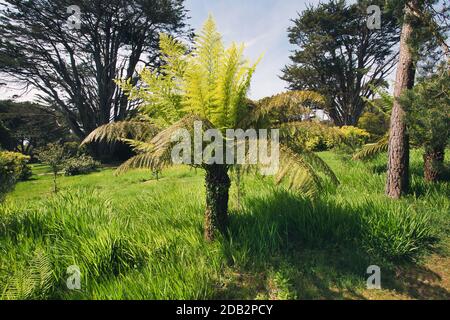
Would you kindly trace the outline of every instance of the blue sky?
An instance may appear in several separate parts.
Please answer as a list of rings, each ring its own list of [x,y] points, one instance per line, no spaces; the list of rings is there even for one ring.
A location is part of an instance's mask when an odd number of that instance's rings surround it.
[[[230,44],[231,41],[242,42],[246,44],[245,56],[254,61],[263,53],[263,58],[258,66],[252,82],[250,97],[256,99],[275,94],[286,90],[287,84],[279,78],[282,69],[285,65],[290,63],[289,55],[293,48],[288,42],[287,28],[292,24],[291,20],[309,4],[317,4],[320,0],[309,0],[305,1],[293,0],[186,0],[186,6],[191,17],[190,24],[195,30],[199,30],[210,13],[214,16],[219,31],[222,35],[226,44]]]

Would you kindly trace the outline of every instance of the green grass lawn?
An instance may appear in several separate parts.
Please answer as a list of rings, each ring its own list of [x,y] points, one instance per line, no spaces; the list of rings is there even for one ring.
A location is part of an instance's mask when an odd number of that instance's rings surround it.
[[[52,178],[47,167],[38,164],[33,167],[33,177],[28,181],[19,183],[0,208],[0,294],[2,298],[114,299],[283,299],[448,298],[449,217],[450,213],[449,183],[427,185],[422,181],[421,156],[418,150],[412,155],[412,193],[400,201],[388,200],[383,193],[385,178],[385,160],[383,156],[368,163],[354,162],[330,151],[320,154],[334,169],[341,183],[338,188],[325,184],[319,198],[312,200],[276,186],[269,179],[250,176],[244,179],[242,201],[238,205],[236,185],[231,188],[229,236],[210,243],[204,243],[202,230],[204,203],[203,171],[177,167],[164,171],[158,182],[149,171],[137,170],[116,177],[112,167],[88,175],[58,178],[60,193],[52,194]],[[371,265],[379,265],[382,271],[382,291],[366,290],[366,268]],[[66,269],[75,264],[81,269],[82,290],[68,290]],[[422,281],[408,275],[418,270],[425,277],[433,277],[433,281]]]

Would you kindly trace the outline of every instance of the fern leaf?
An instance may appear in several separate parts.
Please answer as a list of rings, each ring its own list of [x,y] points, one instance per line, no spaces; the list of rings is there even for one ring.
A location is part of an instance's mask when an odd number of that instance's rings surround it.
[[[387,135],[385,136],[375,143],[365,145],[362,149],[353,155],[353,160],[367,160],[372,158],[379,154],[387,151],[388,149],[389,141],[389,136]]]
[[[111,143],[123,139],[132,138],[138,140],[147,140],[151,138],[159,131],[158,127],[152,124],[147,121],[137,121],[133,120],[131,121],[127,121],[115,122],[104,125],[97,128],[88,135],[81,144],[86,144],[94,142],[102,142]]]

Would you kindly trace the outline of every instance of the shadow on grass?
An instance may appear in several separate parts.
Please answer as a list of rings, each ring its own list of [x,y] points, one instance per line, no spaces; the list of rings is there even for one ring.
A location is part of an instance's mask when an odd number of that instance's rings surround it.
[[[244,212],[236,212],[231,215],[230,228],[230,240],[224,241],[223,250],[231,267],[228,275],[218,289],[216,298],[239,299],[365,299],[364,292],[368,275],[365,270],[371,265],[379,265],[382,271],[382,286],[413,298],[424,299],[448,299],[448,291],[436,284],[439,276],[431,271],[411,261],[398,262],[396,267],[390,260],[384,258],[382,250],[376,253],[376,247],[368,245],[365,233],[370,232],[362,218],[363,213],[373,211],[373,206],[357,207],[336,203],[330,200],[310,201],[306,199],[300,199],[287,192],[275,192],[272,196],[259,198],[247,199]],[[421,278],[429,280],[424,282]]]
[[[401,292],[414,299],[426,299],[439,300],[443,299],[446,300],[450,299],[450,292],[438,284],[443,279],[439,274],[424,266],[410,263],[395,268],[395,273],[391,277],[387,279],[386,284],[387,288],[396,290],[397,292]]]

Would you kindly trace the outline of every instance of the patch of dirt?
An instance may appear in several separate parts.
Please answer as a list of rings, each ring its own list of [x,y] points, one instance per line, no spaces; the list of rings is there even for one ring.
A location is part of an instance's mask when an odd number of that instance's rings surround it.
[[[364,298],[374,300],[408,300],[412,299],[425,300],[450,300],[450,257],[444,257],[437,255],[432,255],[423,266],[410,266],[397,268],[395,276],[392,283],[389,283],[389,287],[381,290],[365,290],[361,293]]]

